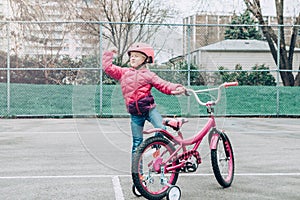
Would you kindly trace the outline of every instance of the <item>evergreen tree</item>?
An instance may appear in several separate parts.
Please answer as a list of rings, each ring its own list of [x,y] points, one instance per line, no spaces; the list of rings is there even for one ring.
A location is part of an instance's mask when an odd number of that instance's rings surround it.
[[[257,24],[253,18],[252,19],[250,13],[247,9],[244,13],[239,16],[235,15],[234,15],[232,19],[231,24],[236,26],[229,26],[225,31],[225,39],[251,39],[262,40],[262,36],[256,26],[252,26],[256,24]],[[241,25],[251,25],[249,26],[239,26]]]

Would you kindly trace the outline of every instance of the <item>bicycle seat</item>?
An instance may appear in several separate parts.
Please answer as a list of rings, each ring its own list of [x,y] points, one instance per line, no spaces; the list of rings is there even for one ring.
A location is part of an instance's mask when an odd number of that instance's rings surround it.
[[[184,118],[163,118],[163,125],[168,126],[172,128],[176,131],[177,131],[181,128],[183,124],[188,122],[188,119]]]

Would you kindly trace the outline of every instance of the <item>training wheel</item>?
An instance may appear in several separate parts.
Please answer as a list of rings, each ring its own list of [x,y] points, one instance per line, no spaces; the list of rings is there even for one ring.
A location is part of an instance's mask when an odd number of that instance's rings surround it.
[[[181,196],[181,191],[179,187],[174,185],[175,186],[172,186],[168,189],[167,194],[167,200],[179,200]]]
[[[133,194],[138,197],[141,197],[142,196],[137,189],[133,183],[132,190]]]

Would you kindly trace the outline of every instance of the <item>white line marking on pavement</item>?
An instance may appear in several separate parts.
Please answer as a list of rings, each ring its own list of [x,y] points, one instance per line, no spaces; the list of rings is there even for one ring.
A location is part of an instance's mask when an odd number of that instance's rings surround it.
[[[124,200],[124,196],[122,190],[122,189],[119,178],[118,176],[113,176],[112,179],[114,189],[115,195],[115,199],[118,200]]]
[[[238,173],[233,175],[238,176],[300,176],[300,173],[240,173],[240,174]]]
[[[0,176],[0,179],[54,179],[73,178],[110,178],[117,177],[119,180],[119,177],[125,177],[127,178],[132,176],[130,175],[64,175],[50,176],[52,175],[46,176],[47,175],[43,176]],[[298,173],[236,173],[233,175],[238,176],[300,176],[300,172]],[[215,175],[211,173],[203,174],[185,174],[183,173],[179,175],[183,177],[196,176],[212,176]]]
[[[46,176],[46,175],[44,176],[4,176],[0,177],[0,179],[52,179],[75,178],[111,178],[114,176],[112,175],[64,175],[50,176],[52,175]]]
[[[234,176],[300,176],[300,173],[235,173]],[[194,174],[190,173],[192,174],[181,174],[178,176],[184,176],[182,177],[187,176],[185,177],[192,176],[211,176],[215,175],[211,173],[209,174]]]

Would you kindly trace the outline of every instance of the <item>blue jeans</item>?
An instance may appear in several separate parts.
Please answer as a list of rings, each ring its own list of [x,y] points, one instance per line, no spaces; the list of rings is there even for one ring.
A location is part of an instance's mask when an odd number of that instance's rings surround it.
[[[153,108],[147,113],[140,115],[131,115],[131,120],[132,140],[132,155],[135,153],[138,147],[143,141],[143,131],[144,125],[146,120],[150,122],[152,124],[154,128],[159,128],[166,129],[166,128],[162,123],[162,119],[163,121],[161,114],[158,112],[156,108]]]

